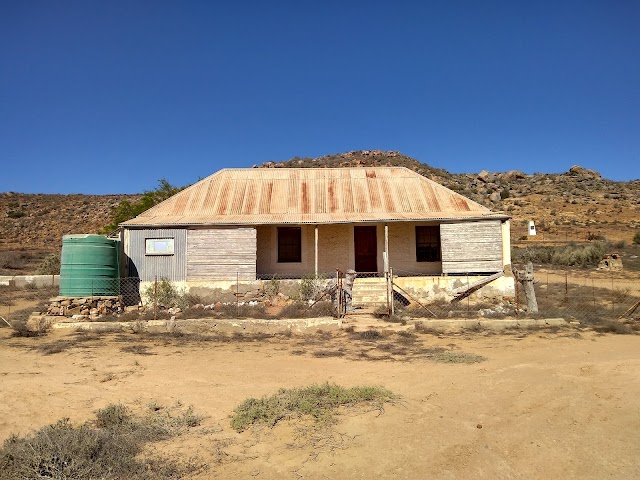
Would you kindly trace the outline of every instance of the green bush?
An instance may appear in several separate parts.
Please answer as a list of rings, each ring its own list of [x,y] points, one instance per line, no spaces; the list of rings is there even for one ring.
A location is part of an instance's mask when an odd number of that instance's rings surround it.
[[[60,253],[52,253],[43,259],[43,260],[38,267],[37,274],[42,275],[58,275],[60,272]]]
[[[26,216],[26,214],[24,211],[20,210],[9,210],[7,213],[7,217],[9,218],[16,219],[21,218]]]
[[[157,282],[149,284],[143,291],[143,295],[148,302],[152,305],[162,306],[167,308],[174,307],[185,309],[197,304],[202,303],[202,297],[186,292],[184,288],[178,288],[166,278],[163,278]]]
[[[318,295],[323,291],[324,287],[324,283],[323,279],[315,276],[314,274],[310,276],[304,277],[301,280],[299,290],[299,297],[301,301],[315,300]]]
[[[636,232],[633,238],[633,243],[636,244],[640,244],[640,231],[639,231],[637,232]]]
[[[165,178],[159,180],[157,189],[149,191],[145,191],[141,199],[133,203],[127,200],[121,201],[117,206],[112,209],[111,214],[112,220],[110,224],[105,226],[102,231],[104,233],[110,233],[116,230],[120,223],[135,217],[159,203],[169,198],[179,192],[184,188],[176,187],[170,184]]]
[[[570,244],[566,246],[530,246],[523,248],[514,248],[512,254],[514,264],[525,264],[530,261],[535,264],[547,264],[567,266],[579,266],[584,267],[597,265],[607,250],[608,246],[606,242],[595,242],[584,245]]]
[[[231,425],[236,431],[241,432],[253,424],[260,423],[273,426],[279,421],[287,417],[309,415],[317,421],[331,421],[337,407],[361,404],[368,404],[380,407],[386,402],[393,401],[397,397],[388,390],[381,387],[367,386],[347,388],[333,384],[326,384],[320,385],[313,385],[304,388],[282,389],[272,396],[259,399],[249,398],[242,402],[234,411],[231,421]]]

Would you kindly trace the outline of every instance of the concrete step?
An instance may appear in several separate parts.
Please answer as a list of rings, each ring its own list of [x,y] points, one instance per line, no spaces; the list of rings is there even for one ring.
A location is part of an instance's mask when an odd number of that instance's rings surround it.
[[[353,299],[352,299],[354,307],[362,307],[373,308],[387,305],[387,282],[385,278],[372,277],[370,278],[356,278],[353,288],[352,295]]]

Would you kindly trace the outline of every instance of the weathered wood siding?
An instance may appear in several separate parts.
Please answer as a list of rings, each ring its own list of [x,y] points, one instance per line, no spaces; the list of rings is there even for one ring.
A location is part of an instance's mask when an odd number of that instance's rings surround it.
[[[213,228],[207,229],[189,230],[187,238],[187,281],[202,280],[235,280],[238,274],[240,280],[256,280],[256,228]]]
[[[442,257],[442,270],[444,274],[463,273],[483,273],[498,272],[503,270],[502,257],[502,246],[501,223],[498,219],[490,221],[466,222],[459,223],[445,224],[440,225]]]
[[[186,259],[184,253],[186,249],[186,229],[130,229],[125,232],[125,253],[128,258],[128,275],[133,277],[137,276],[143,281],[151,281],[165,278],[170,281],[184,281],[186,277]],[[149,238],[174,238],[174,255],[145,255],[145,240]]]

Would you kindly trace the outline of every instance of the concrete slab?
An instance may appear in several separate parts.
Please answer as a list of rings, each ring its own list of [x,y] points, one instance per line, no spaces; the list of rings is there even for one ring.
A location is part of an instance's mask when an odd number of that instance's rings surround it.
[[[443,331],[455,331],[480,328],[488,330],[502,330],[508,328],[520,328],[558,326],[566,326],[570,324],[562,318],[541,319],[519,318],[493,319],[480,318],[466,319],[448,319],[416,318],[408,319],[406,325],[402,325],[401,323],[387,322],[380,318],[370,315],[346,315],[344,325],[351,326],[357,331],[372,329],[380,329],[397,331],[406,330],[413,330],[416,323],[421,323],[426,328]]]
[[[475,319],[427,319],[411,320],[410,322],[414,324],[420,321],[425,327],[443,330],[460,330],[478,328],[493,330],[502,330],[508,328],[549,327],[547,326],[569,326],[568,322],[561,318],[539,319],[522,318],[500,319],[492,319],[479,318]]]
[[[300,332],[311,329],[339,329],[342,325],[342,320],[331,317],[320,317],[316,318],[290,319],[193,319],[137,321],[127,322],[106,322],[92,321],[78,322],[60,321],[53,323],[52,328],[57,329],[70,329],[88,331],[108,331],[119,330],[123,331],[141,329],[152,331],[172,331],[176,329],[193,333],[218,332],[240,332],[255,333],[259,332],[280,333],[289,331]]]
[[[0,276],[0,285],[11,286],[17,288],[23,288],[28,286],[43,287],[59,286],[59,275],[25,275],[21,276]]]

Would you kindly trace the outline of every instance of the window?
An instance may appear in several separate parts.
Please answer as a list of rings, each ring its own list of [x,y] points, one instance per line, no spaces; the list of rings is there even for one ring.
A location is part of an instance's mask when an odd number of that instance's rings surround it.
[[[416,262],[433,262],[441,260],[441,250],[439,226],[416,226]]]
[[[277,229],[278,241],[278,263],[284,263],[301,262],[301,227],[281,227]]]
[[[145,241],[145,255],[174,255],[174,238],[146,238]]]

